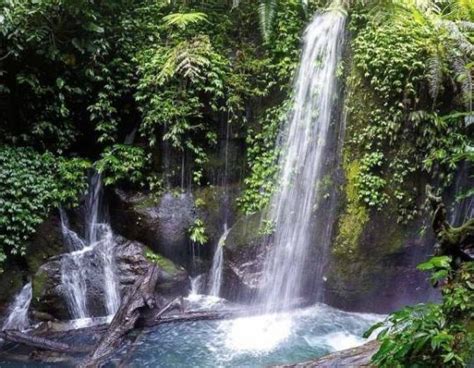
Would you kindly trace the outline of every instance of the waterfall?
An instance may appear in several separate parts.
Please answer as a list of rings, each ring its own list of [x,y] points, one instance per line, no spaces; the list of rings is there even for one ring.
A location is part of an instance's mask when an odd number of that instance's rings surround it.
[[[82,319],[87,317],[88,313],[86,303],[86,281],[83,272],[83,268],[85,269],[86,265],[83,265],[84,261],[83,256],[86,251],[90,250],[85,243],[69,226],[69,221],[64,210],[60,209],[61,227],[64,241],[66,246],[71,252],[63,256],[61,263],[61,284],[63,285],[66,301],[71,314],[74,319]]]
[[[99,272],[101,285],[93,285],[103,290],[104,299],[103,303],[108,315],[113,315],[118,310],[120,303],[119,283],[116,269],[114,251],[115,246],[114,235],[110,226],[102,204],[102,195],[103,189],[99,173],[91,176],[89,191],[86,201],[84,221],[85,227],[83,239],[70,227],[66,211],[60,210],[62,232],[65,244],[69,252],[62,257],[61,266],[61,281],[69,310],[73,319],[83,319],[91,316],[88,308],[87,293],[88,283],[92,282],[89,276]]]
[[[28,310],[31,302],[32,296],[32,286],[30,281],[22,289],[15,297],[14,301],[10,307],[8,316],[4,322],[1,330],[24,330],[29,327]]]
[[[278,145],[281,153],[279,159],[278,187],[271,199],[268,216],[275,230],[269,240],[270,245],[265,264],[259,301],[263,303],[266,312],[272,312],[278,309],[289,307],[294,299],[302,296],[303,272],[308,273],[308,269],[304,267],[312,248],[317,247],[320,259],[316,260],[319,265],[324,264],[324,256],[329,248],[334,220],[326,215],[324,222],[319,216],[315,219],[315,212],[321,201],[319,189],[328,170],[324,168],[328,158],[335,155],[334,135],[337,130],[334,124],[339,124],[333,115],[337,89],[336,70],[341,54],[344,35],[345,16],[336,9],[315,16],[305,32],[301,62],[294,87],[294,100],[292,110],[280,135]],[[322,284],[322,266],[317,266],[310,276],[317,283]],[[313,235],[316,226],[322,227],[316,239]]]
[[[194,296],[200,295],[200,294],[202,287],[202,279],[204,275],[202,274],[190,279],[191,288],[189,296],[196,297]]]
[[[214,296],[219,296],[221,287],[224,262],[224,254],[223,249],[230,229],[229,229],[225,223],[224,227],[224,231],[219,240],[213,259],[210,277],[210,288],[209,295]]]
[[[469,195],[460,200],[454,199],[454,203],[452,205],[451,212],[449,217],[450,223],[454,226],[460,226],[467,220],[474,217],[474,195]],[[460,166],[457,172],[454,188],[454,193],[457,194],[467,193],[474,185],[474,181],[473,176],[469,175],[472,171],[472,165],[468,162],[463,162]]]

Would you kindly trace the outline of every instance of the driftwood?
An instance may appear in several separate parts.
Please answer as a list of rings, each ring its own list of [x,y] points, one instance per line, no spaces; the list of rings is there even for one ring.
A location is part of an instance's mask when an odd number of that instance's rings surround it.
[[[437,240],[437,244],[435,248],[436,255],[440,256],[444,255],[452,257],[453,261],[452,266],[456,269],[461,262],[473,261],[473,259],[470,253],[474,248],[474,219],[467,220],[464,224],[459,227],[453,227],[448,221],[446,208],[441,197],[434,195],[432,188],[428,185],[426,188],[427,197],[432,208],[433,216],[432,227]]]
[[[136,323],[144,309],[148,308],[152,309],[156,307],[156,303],[154,295],[159,273],[158,268],[154,266],[141,278],[131,287],[123,298],[120,306],[109,327],[99,342],[94,350],[79,366],[85,368],[100,367],[106,360],[121,344],[124,336],[135,327]]]
[[[189,322],[211,320],[215,320],[232,319],[247,316],[249,315],[248,311],[242,310],[225,310],[223,311],[194,311],[186,312],[179,314],[165,315],[160,317],[148,318],[141,321],[141,326],[146,327],[152,327],[164,324],[183,322]]]
[[[17,331],[2,331],[0,334],[0,338],[7,341],[24,345],[45,350],[62,353],[71,354],[88,352],[91,349],[87,349],[72,347],[67,344],[55,341],[50,340],[42,337],[36,336],[31,335]]]

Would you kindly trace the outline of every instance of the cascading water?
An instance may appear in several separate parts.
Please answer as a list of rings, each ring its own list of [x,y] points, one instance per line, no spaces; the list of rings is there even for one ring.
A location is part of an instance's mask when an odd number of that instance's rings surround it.
[[[228,229],[226,223],[224,226],[224,231],[219,240],[213,259],[211,272],[210,277],[210,288],[209,295],[214,296],[219,296],[221,288],[222,281],[222,277],[224,262],[224,246],[230,229]]]
[[[93,282],[87,277],[94,272],[93,267],[100,267],[101,285],[94,285],[104,291],[104,306],[108,315],[114,315],[120,304],[120,296],[114,254],[114,235],[110,226],[107,222],[107,217],[102,209],[102,186],[99,173],[91,177],[89,193],[87,198],[84,223],[86,224],[84,240],[75,232],[71,229],[66,213],[62,210],[60,211],[62,231],[65,244],[70,252],[63,256],[61,267],[61,279],[66,300],[73,319],[84,319],[91,316],[88,307],[87,293],[88,283]],[[97,259],[99,262],[91,262],[91,259]]]
[[[333,141],[331,125],[336,91],[336,69],[341,55],[344,31],[345,16],[337,10],[331,10],[316,16],[306,30],[302,57],[294,89],[294,104],[286,126],[281,134],[279,144],[281,151],[279,162],[278,190],[273,195],[270,206],[270,220],[275,230],[271,238],[272,245],[265,264],[262,289],[259,302],[263,302],[266,313],[279,309],[289,307],[296,298],[301,296],[304,266],[310,248],[316,246],[321,249],[320,254],[325,254],[330,243],[331,231],[325,231],[313,240],[312,233],[314,226],[314,211],[319,198],[318,187],[324,179],[324,163],[335,147],[328,143]],[[321,282],[322,275],[313,273],[314,282]],[[332,228],[333,218],[323,225]],[[325,259],[319,259],[317,263],[323,263]]]
[[[66,213],[60,208],[61,225],[64,242],[70,252],[63,256],[61,264],[61,282],[63,286],[67,304],[71,314],[74,319],[85,319],[88,315],[86,300],[86,281],[83,273],[84,261],[83,254],[91,249],[85,246],[85,242],[73,231],[69,227],[69,222]]]
[[[224,263],[224,246],[231,227],[228,226],[229,218],[229,208],[228,177],[229,155],[229,145],[231,124],[228,118],[225,122],[225,140],[222,148],[224,159],[224,169],[221,184],[224,189],[222,205],[221,209],[223,217],[223,227],[222,234],[218,241],[213,258],[211,270],[209,277],[209,295],[217,297],[220,296]]]
[[[32,296],[32,285],[29,281],[16,296],[12,304],[9,309],[9,313],[1,329],[4,330],[19,330],[21,331],[27,329],[29,325],[28,310],[31,302]]]
[[[460,226],[467,220],[474,217],[474,196],[470,195],[458,200],[455,199],[453,204],[452,209],[450,216],[450,221],[453,226]],[[458,171],[455,184],[455,193],[466,193],[474,186],[474,182],[473,177],[469,174],[472,170],[472,166],[467,162],[463,162]]]

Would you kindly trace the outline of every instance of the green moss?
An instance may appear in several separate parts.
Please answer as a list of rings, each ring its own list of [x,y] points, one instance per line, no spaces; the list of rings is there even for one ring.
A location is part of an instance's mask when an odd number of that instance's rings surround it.
[[[161,255],[154,252],[150,249],[146,247],[145,256],[149,261],[154,263],[156,264],[162,269],[166,272],[171,275],[175,275],[181,271],[181,269],[170,260],[166,258]]]
[[[220,201],[219,201],[221,194],[221,189],[213,186],[208,187],[203,187],[196,190],[195,195],[196,199],[195,200],[196,206],[205,210],[210,213],[218,213],[220,206]]]
[[[158,203],[159,202],[155,197],[151,196],[145,196],[137,202],[134,206],[137,210],[146,209],[146,208],[155,207]]]
[[[38,271],[33,278],[32,283],[32,294],[33,300],[39,300],[42,294],[47,282],[47,274],[46,272]]]
[[[262,213],[260,212],[254,214],[241,217],[233,226],[227,238],[226,245],[229,248],[236,248],[254,245],[262,240],[268,229],[269,223],[262,220]]]
[[[347,204],[345,213],[340,217],[339,224],[339,229],[334,249],[334,253],[339,256],[345,255],[349,256],[357,252],[359,245],[359,240],[363,232],[365,226],[369,219],[368,209],[359,201],[358,190],[356,185],[358,176],[360,171],[360,164],[358,160],[356,160],[349,163],[345,169],[347,184],[346,182],[345,192]]]

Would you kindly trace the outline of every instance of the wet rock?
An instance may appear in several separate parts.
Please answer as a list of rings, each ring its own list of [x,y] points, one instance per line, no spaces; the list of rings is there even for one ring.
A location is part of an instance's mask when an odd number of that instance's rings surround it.
[[[115,259],[121,292],[127,287],[134,284],[137,278],[143,275],[156,262],[159,267],[159,276],[157,293],[166,298],[178,295],[185,295],[189,289],[189,281],[187,272],[162,256],[155,255],[142,244],[135,241],[128,240],[120,236],[115,236]],[[53,258],[40,267],[33,279],[33,300],[32,305],[36,312],[48,314],[59,320],[66,320],[71,318],[64,296],[66,292],[62,284],[61,277],[62,263],[66,261],[69,255],[65,254]],[[84,254],[83,263],[94,266],[80,269],[85,275],[87,294],[87,307],[91,316],[101,316],[106,314],[104,303],[104,292],[103,287],[105,283],[102,271],[101,259],[95,250]],[[72,268],[76,266],[72,263],[67,266]]]
[[[173,261],[188,267],[206,268],[209,264],[204,264],[200,267],[196,256],[208,261],[212,259],[213,251],[224,230],[224,223],[232,224],[236,213],[235,200],[239,192],[239,187],[237,185],[227,187],[213,186],[198,188],[192,192],[180,193],[168,192],[157,198],[144,193],[128,192],[121,190],[116,190],[111,198],[112,212],[111,210],[112,225],[117,233],[121,234],[130,239],[138,240]],[[203,221],[208,242],[202,245],[192,244],[189,238],[189,229],[197,218]],[[190,264],[194,257],[194,265]]]
[[[261,218],[260,214],[255,214],[240,218],[231,229],[226,240],[224,248],[224,257],[225,263],[223,275],[223,283],[221,291],[222,296],[232,301],[243,302],[249,302],[258,290],[258,282],[261,276],[265,259],[264,236],[261,229]]]
[[[345,350],[328,355],[313,361],[310,361],[302,363],[278,366],[274,368],[314,368],[318,367],[331,368],[364,367],[374,367],[370,362],[371,358],[379,348],[379,344],[376,340],[355,348]]]
[[[189,254],[190,244],[188,231],[195,218],[194,199],[190,193],[180,193],[176,194],[166,193],[158,199],[152,197],[142,193],[130,193],[120,190],[116,190],[115,195],[111,202],[113,207],[111,213],[112,225],[116,231],[130,239],[137,240],[176,262],[184,262]]]
[[[363,312],[388,313],[407,305],[438,299],[439,293],[430,285],[426,274],[416,269],[416,265],[427,259],[432,252],[433,239],[430,233],[421,236],[418,231],[422,226],[421,222],[416,222],[410,226],[401,226],[393,219],[388,211],[371,216],[362,231],[356,247],[343,253],[333,253],[326,274],[327,278],[325,298],[325,302],[340,309]]]
[[[10,258],[5,266],[5,271],[0,274],[0,307],[5,308],[17,292],[27,283],[30,276],[37,272],[40,266],[51,257],[61,254],[63,250],[62,236],[59,225],[60,221],[56,212],[52,212],[50,216],[38,227],[32,239],[27,246],[25,257]]]

